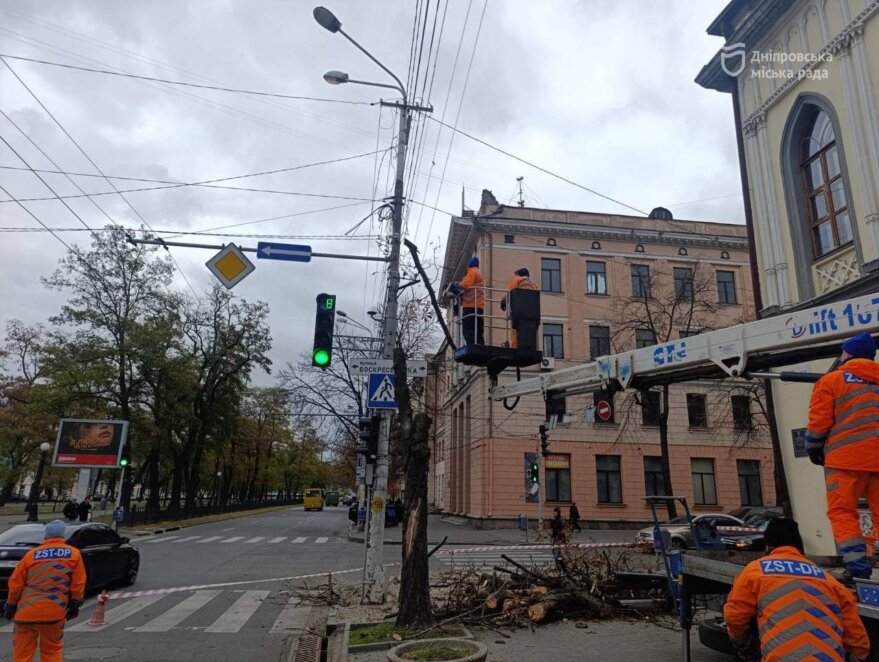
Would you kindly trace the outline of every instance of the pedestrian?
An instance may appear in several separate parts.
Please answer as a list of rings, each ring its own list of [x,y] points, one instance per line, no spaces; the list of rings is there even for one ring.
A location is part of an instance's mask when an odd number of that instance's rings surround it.
[[[748,636],[752,620],[756,618],[761,655],[764,662],[813,659],[838,661],[866,659],[870,651],[869,638],[858,613],[858,607],[851,593],[833,577],[804,556],[802,540],[796,522],[788,518],[775,518],[770,521],[764,533],[767,555],[750,563],[735,579],[723,612],[729,635],[734,647],[743,653],[753,645]]]
[[[570,525],[572,532],[575,528],[579,532],[582,530],[579,524],[580,516],[579,511],[575,502],[573,502],[569,508],[569,517]]]
[[[71,521],[75,520],[77,517],[77,504],[75,499],[71,498],[64,507],[62,513],[66,520]]]
[[[86,586],[86,573],[79,550],[64,543],[65,523],[55,519],[45,527],[45,543],[28,551],[15,568],[8,582],[8,597],[3,607],[5,619],[14,621],[13,648],[13,662],[32,662],[39,645],[41,662],[61,662],[63,649],[63,632],[65,621],[78,617]]]
[[[551,531],[551,539],[553,545],[563,545],[565,542],[565,525],[562,517],[560,508],[556,507],[554,510],[554,516],[550,523]]]
[[[477,344],[484,345],[484,307],[485,303],[484,288],[484,279],[479,269],[480,263],[479,258],[474,256],[468,261],[468,269],[463,279],[457,284],[462,292],[462,332],[467,345]]]
[[[869,540],[869,548],[862,532],[857,508],[859,499],[865,496],[871,510],[874,523],[879,523],[879,453],[877,447],[879,432],[879,366],[875,361],[876,343],[869,334],[861,333],[843,342],[839,367],[823,376],[815,385],[811,397],[806,438],[810,461],[824,467],[828,509],[827,513],[838,552],[843,558],[845,569],[842,580],[848,584],[855,578],[870,578],[872,571],[871,558],[875,537]]]
[[[530,271],[526,268],[520,268],[514,272],[514,276],[507,286],[508,293],[516,289],[539,290],[539,286],[535,282],[530,279]],[[510,332],[509,348],[517,348],[517,326],[509,313],[508,316],[512,321]],[[507,311],[507,296],[504,296],[500,302],[501,310]]]
[[[90,516],[90,512],[92,508],[91,503],[91,497],[86,496],[82,502],[81,501],[77,507],[77,511],[79,522],[85,522],[89,521]]]

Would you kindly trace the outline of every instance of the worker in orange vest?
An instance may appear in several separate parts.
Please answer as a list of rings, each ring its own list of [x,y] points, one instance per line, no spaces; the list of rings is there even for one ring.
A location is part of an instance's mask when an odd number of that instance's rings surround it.
[[[32,662],[39,643],[41,662],[61,662],[63,647],[62,639],[65,620],[69,620],[78,616],[86,585],[86,573],[80,551],[64,542],[65,524],[58,519],[45,526],[45,543],[28,551],[17,565],[8,582],[8,597],[3,607],[5,619],[14,620],[13,651],[13,662]]]
[[[879,365],[875,362],[876,344],[870,334],[862,333],[846,340],[842,346],[841,365],[822,377],[815,385],[811,397],[806,438],[811,462],[824,467],[829,518],[838,553],[842,556],[845,567],[843,581],[850,582],[855,578],[870,578],[872,571],[871,560],[875,538],[865,541],[857,508],[859,499],[865,495],[872,512],[874,523],[879,524]]]
[[[514,272],[514,276],[507,286],[508,293],[516,289],[539,290],[539,286],[530,279],[530,271],[526,268],[521,268]],[[511,324],[509,345],[512,349],[517,347],[517,331]],[[501,310],[507,311],[507,298],[505,295],[500,302]]]
[[[751,642],[749,634],[752,620],[756,618],[762,661],[767,662],[821,660],[828,662],[845,662],[866,660],[870,649],[868,635],[858,613],[857,605],[851,593],[831,575],[803,555],[803,546],[797,523],[792,519],[778,518],[770,521],[764,534],[768,555],[749,564],[735,579],[723,612],[729,635],[734,646],[740,651],[749,650]]]
[[[475,256],[468,261],[468,269],[463,279],[457,284],[462,292],[461,298],[462,304],[462,331],[467,345],[475,344],[484,345],[484,308],[485,304],[484,287],[484,279],[479,269],[480,263],[479,258]]]

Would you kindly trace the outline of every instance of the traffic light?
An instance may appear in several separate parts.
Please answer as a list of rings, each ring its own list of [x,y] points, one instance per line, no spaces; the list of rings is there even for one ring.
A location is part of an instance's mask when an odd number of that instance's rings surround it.
[[[541,445],[541,453],[544,458],[549,454],[549,440],[547,432],[545,425],[540,425],[539,430]]]
[[[532,461],[530,469],[530,475],[529,475],[531,483],[535,484],[539,483],[540,479],[540,472],[539,463]]]
[[[317,307],[312,358],[312,366],[326,368],[331,364],[336,299],[335,295],[321,293],[316,297]]]
[[[130,449],[130,445],[126,443],[122,448],[121,455],[119,461],[119,466],[123,468],[128,467],[131,463]]]
[[[381,418],[380,416],[370,416],[366,417],[360,417],[358,426],[359,428],[358,436],[360,443],[358,448],[358,452],[366,455],[368,463],[372,463],[377,456],[378,449],[379,429]]]

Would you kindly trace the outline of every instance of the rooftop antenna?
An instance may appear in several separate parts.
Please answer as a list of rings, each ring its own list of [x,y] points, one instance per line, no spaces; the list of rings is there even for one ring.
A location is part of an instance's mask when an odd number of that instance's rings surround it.
[[[518,201],[518,205],[521,209],[525,207],[525,202],[523,190],[523,181],[524,177],[519,175],[516,179],[518,186],[518,193],[519,197]]]

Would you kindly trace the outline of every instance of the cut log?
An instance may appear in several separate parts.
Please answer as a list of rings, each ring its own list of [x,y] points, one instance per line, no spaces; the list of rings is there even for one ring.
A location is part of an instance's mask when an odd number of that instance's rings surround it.
[[[538,623],[543,622],[558,610],[558,602],[554,600],[545,600],[531,605],[528,608],[528,618],[533,622]]]
[[[503,605],[506,592],[502,590],[495,592],[490,594],[486,599],[486,604],[487,608],[491,610],[495,610],[499,608]]]
[[[503,601],[502,611],[505,613],[508,613],[524,606],[526,603],[520,599],[516,598],[508,598]]]
[[[531,587],[530,594],[533,596],[538,596],[547,595],[549,592],[549,588],[545,586],[538,586]]]

